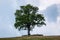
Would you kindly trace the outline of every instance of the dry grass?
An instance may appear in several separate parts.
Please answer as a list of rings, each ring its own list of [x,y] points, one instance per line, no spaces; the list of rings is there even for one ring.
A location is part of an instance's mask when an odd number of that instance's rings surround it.
[[[18,37],[6,38],[0,38],[0,40],[60,40],[60,36],[21,36],[23,37]]]

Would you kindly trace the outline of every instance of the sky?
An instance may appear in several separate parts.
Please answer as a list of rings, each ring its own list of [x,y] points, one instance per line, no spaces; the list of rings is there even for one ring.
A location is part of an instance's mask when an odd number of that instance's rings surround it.
[[[19,36],[27,34],[27,31],[25,30],[17,31],[19,30],[15,29],[14,25],[15,21],[15,15],[14,14],[17,8],[18,10],[20,6],[28,4],[32,4],[31,5],[39,7],[39,13],[40,13],[44,14],[46,21],[46,26],[41,27],[37,27],[37,25],[33,30],[32,32],[31,30],[31,34],[42,34],[47,36],[48,35],[60,35],[60,0],[23,0],[25,1],[21,0],[0,0],[0,37],[10,37]]]

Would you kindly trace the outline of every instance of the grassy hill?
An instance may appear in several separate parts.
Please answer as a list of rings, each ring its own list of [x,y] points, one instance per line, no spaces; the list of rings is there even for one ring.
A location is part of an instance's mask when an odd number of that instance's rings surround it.
[[[18,37],[6,38],[0,38],[0,40],[60,40],[60,36],[21,36],[23,37]]]

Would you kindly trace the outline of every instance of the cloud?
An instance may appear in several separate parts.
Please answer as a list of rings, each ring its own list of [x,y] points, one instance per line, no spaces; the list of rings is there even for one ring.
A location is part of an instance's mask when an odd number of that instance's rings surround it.
[[[52,22],[56,22],[57,21],[57,17],[59,13],[58,14],[57,5],[55,4],[52,5],[46,8],[45,13],[45,15],[48,21]]]
[[[39,6],[40,5],[40,1],[38,0],[26,0],[22,1],[24,0],[19,0],[18,2],[19,6],[23,5],[30,4],[34,6]]]
[[[27,0],[27,4],[31,4],[35,6],[40,6],[40,1],[38,0]]]
[[[60,30],[59,32],[60,28],[60,22],[54,22],[56,23],[52,22],[46,22],[46,26],[38,27],[36,26],[33,30],[32,32],[31,30],[31,34],[43,34],[45,36],[58,35],[60,35]]]
[[[60,30],[59,32],[60,28],[60,18],[59,20],[60,17],[58,15],[57,20],[56,22],[48,22],[46,27],[48,31],[47,30],[45,35],[60,35]]]
[[[21,35],[18,30],[17,30],[12,26],[8,24],[0,27],[0,38],[5,37],[12,37],[21,36]]]
[[[46,9],[47,7],[52,5],[53,4],[60,4],[60,0],[38,0],[41,2],[39,3],[40,5],[39,9],[42,10]]]
[[[60,17],[60,4],[57,4],[57,9]]]
[[[41,33],[45,35],[60,35],[60,31],[59,30],[60,30],[60,12],[59,11],[60,11],[60,4],[54,4],[54,5],[52,4],[52,5],[48,6],[43,12],[45,11],[44,15],[45,14],[45,17],[46,17],[46,24],[47,26],[46,27],[42,27],[42,28],[44,31],[43,31],[44,33]],[[40,30],[40,27],[39,30]],[[48,21],[48,20],[50,20]],[[46,10],[46,11],[45,10]]]
[[[8,37],[15,36],[19,36],[17,35],[21,36],[21,35],[18,30],[15,29],[13,25],[14,25],[14,20],[15,22],[14,17],[15,10],[18,8],[17,1],[18,0],[4,0],[6,1],[2,0],[0,2],[0,20],[1,18],[0,23],[0,37]]]
[[[60,23],[60,14],[57,18],[57,23]]]

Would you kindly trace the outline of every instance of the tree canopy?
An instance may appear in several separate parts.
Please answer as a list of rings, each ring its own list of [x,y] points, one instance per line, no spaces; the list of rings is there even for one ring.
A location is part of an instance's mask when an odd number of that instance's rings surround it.
[[[15,15],[15,25],[14,23],[15,28],[20,29],[18,30],[25,29],[23,30],[28,30],[28,35],[30,35],[30,30],[31,30],[36,26],[34,25],[39,25],[41,28],[42,25],[46,25],[45,22],[45,20],[43,14],[38,13],[38,9],[40,8],[30,5],[31,4],[28,4],[24,6],[20,6],[20,10],[16,10]]]

